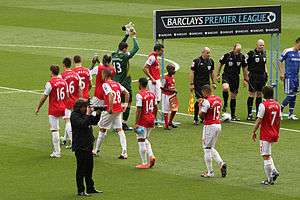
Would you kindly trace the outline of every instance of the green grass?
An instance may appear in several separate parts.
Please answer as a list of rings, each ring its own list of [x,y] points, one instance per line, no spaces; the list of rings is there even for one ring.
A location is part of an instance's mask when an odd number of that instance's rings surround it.
[[[222,134],[216,147],[229,166],[228,178],[201,179],[200,174],[205,168],[201,146],[201,127],[191,127],[191,117],[179,115],[175,119],[183,124],[180,128],[167,133],[161,129],[155,129],[151,136],[154,152],[158,159],[156,168],[145,171],[137,170],[133,167],[140,162],[134,133],[127,133],[129,157],[125,162],[116,159],[120,149],[118,137],[111,131],[104,144],[102,156],[95,159],[94,177],[96,185],[104,191],[104,195],[95,195],[90,199],[150,199],[266,199],[300,199],[300,184],[299,155],[300,151],[297,147],[300,140],[299,132],[281,131],[280,142],[273,147],[274,160],[281,173],[278,182],[274,187],[267,188],[259,186],[259,181],[264,177],[262,164],[257,145],[250,140],[251,125],[224,124]],[[140,1],[128,0],[124,1],[70,0],[59,1],[35,0],[16,1],[0,0],[0,86],[29,90],[42,90],[49,77],[48,66],[53,63],[60,63],[63,57],[78,54],[83,56],[85,65],[89,65],[89,61],[95,50],[81,50],[17,47],[7,46],[7,44],[49,46],[109,50],[114,50],[122,37],[121,25],[132,20],[136,25],[141,54],[147,54],[153,47],[152,30],[152,12],[156,9],[188,8],[197,7],[217,7],[237,5],[237,1],[194,1],[148,0]],[[1,199],[78,199],[75,195],[76,190],[75,179],[75,158],[72,152],[64,149],[62,158],[55,160],[48,159],[51,148],[46,105],[38,116],[34,116],[34,109],[39,99],[39,94],[11,91],[0,88],[0,126],[0,169]],[[181,106],[179,111],[186,114],[189,94],[187,79],[192,59],[198,56],[204,46],[211,46],[213,59],[217,62],[221,55],[230,50],[235,42],[241,42],[245,52],[255,47],[256,40],[261,37],[269,47],[269,35],[216,38],[200,38],[165,41],[166,57],[180,64],[181,68],[176,74],[176,80]],[[299,37],[300,26],[296,19],[300,17],[298,13],[300,4],[297,0],[285,1],[244,1],[239,1],[239,6],[281,4],[283,13],[281,41],[281,49],[292,46],[295,38]],[[146,58],[142,56],[136,56],[131,62],[131,76],[136,79],[143,75],[141,70]],[[238,98],[238,115],[245,120],[247,89],[241,86]],[[300,130],[299,122],[282,121],[282,127],[292,129]],[[280,100],[283,98],[282,83],[280,83]],[[298,98],[295,113],[300,115]],[[215,93],[221,95],[221,85]],[[130,118],[132,123],[134,117],[134,109]],[[135,92],[138,86],[133,83]],[[100,56],[106,52],[99,51]],[[64,129],[61,123],[61,134]],[[95,128],[95,136],[99,129]]]

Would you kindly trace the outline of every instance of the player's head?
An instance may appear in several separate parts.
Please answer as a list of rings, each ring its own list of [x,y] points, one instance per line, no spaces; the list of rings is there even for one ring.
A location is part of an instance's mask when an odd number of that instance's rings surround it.
[[[109,66],[111,62],[112,58],[112,57],[106,54],[105,54],[102,59],[102,64],[105,66]]]
[[[158,53],[159,57],[160,56],[163,54],[164,50],[164,46],[162,44],[156,43],[154,46],[153,50]]]
[[[238,54],[241,53],[242,47],[240,43],[237,43],[235,44],[233,49],[234,53]]]
[[[82,59],[80,55],[75,55],[73,59],[73,60],[75,64],[79,64],[82,63]]]
[[[174,75],[176,71],[175,70],[175,66],[172,64],[168,64],[166,68],[167,69],[168,75]]]
[[[148,82],[149,81],[145,78],[144,77],[140,78],[138,82],[139,82],[139,89],[143,89],[147,88]]]
[[[296,39],[295,44],[295,49],[299,51],[300,49],[300,37]]]
[[[63,62],[62,62],[64,67],[66,68],[70,68],[71,66],[71,62],[72,64],[71,58],[67,57],[66,56],[63,60]]]
[[[88,101],[83,100],[79,99],[81,100],[78,100],[75,102],[73,110],[76,112],[81,112],[79,113],[85,114],[87,112],[87,108],[89,104],[88,105]]]
[[[210,56],[210,48],[208,47],[204,47],[201,52],[201,55],[203,59],[208,59]]]
[[[104,80],[108,80],[112,79],[112,73],[110,69],[106,69],[102,71],[102,77],[104,77]]]
[[[119,51],[125,52],[124,53],[128,51],[128,44],[125,42],[120,42],[118,47]]]
[[[265,48],[265,44],[264,40],[260,39],[258,41],[257,39],[256,46],[257,51],[262,52],[263,52]]]
[[[201,89],[203,96],[204,97],[206,98],[207,97],[211,95],[212,94],[212,90],[210,85],[207,84],[207,85],[202,86]]]
[[[57,65],[51,65],[50,68],[51,76],[58,76],[59,74],[59,66]]]
[[[273,99],[274,97],[274,91],[272,87],[270,86],[264,86],[262,91],[264,99]]]

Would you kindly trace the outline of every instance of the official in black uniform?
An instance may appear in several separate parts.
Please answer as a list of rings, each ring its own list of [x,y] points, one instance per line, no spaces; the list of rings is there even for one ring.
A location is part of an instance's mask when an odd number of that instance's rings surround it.
[[[92,115],[92,109],[88,106],[88,102],[81,100],[79,100],[75,103],[74,110],[71,114],[72,137],[72,149],[75,153],[77,163],[76,178],[78,193],[79,196],[88,196],[92,193],[102,193],[102,191],[96,190],[94,186],[94,182],[92,178],[93,166],[93,156],[92,152],[94,140],[92,125],[96,125],[100,119],[100,114],[98,111],[93,113],[95,116]],[[85,191],[84,182],[84,178],[86,183],[86,193]]]
[[[225,112],[228,105],[229,91],[230,89],[230,103],[231,117],[232,121],[240,121],[240,119],[236,116],[235,112],[236,108],[236,98],[238,93],[240,81],[240,77],[239,77],[241,69],[242,68],[243,69],[244,81],[246,81],[248,77],[247,74],[245,57],[241,52],[242,48],[241,44],[237,43],[234,46],[233,51],[230,52],[223,55],[219,61],[219,66],[217,70],[217,77],[218,83],[220,80],[220,73],[223,65],[225,65],[224,70],[222,74],[222,78],[223,98],[224,102],[222,111]]]
[[[203,97],[202,96],[202,92],[201,90],[202,86],[206,85],[210,85],[210,80],[211,78],[213,88],[216,88],[215,80],[214,75],[214,63],[213,59],[210,58],[210,49],[206,46],[202,51],[200,57],[194,59],[191,67],[190,78],[190,88],[191,92],[195,92],[196,101],[194,105],[194,125],[198,125],[199,123],[199,108],[198,99]]]
[[[266,61],[267,60],[264,42],[261,38],[257,42],[256,47],[255,49],[248,52],[246,58],[248,74],[249,83],[248,81],[249,89],[249,96],[247,102],[248,113],[247,120],[253,120],[252,108],[255,95],[256,95],[256,113],[258,112],[258,108],[260,104],[262,101],[262,89],[265,85],[268,79]]]

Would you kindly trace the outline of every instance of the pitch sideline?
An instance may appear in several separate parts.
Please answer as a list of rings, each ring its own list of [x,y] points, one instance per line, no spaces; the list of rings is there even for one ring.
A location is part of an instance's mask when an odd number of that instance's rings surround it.
[[[24,93],[27,93],[39,95],[43,94],[42,92],[38,92],[35,90],[27,90],[15,88],[6,87],[0,86],[0,89],[8,90],[13,91]],[[231,123],[233,123],[245,125],[251,126],[255,125],[253,123],[243,122],[232,121]],[[281,130],[286,131],[295,132],[300,133],[300,130],[295,129],[281,128],[280,128]],[[191,117],[194,115],[183,113],[178,112],[177,114],[179,115]],[[130,106],[134,108],[136,107],[134,106]]]

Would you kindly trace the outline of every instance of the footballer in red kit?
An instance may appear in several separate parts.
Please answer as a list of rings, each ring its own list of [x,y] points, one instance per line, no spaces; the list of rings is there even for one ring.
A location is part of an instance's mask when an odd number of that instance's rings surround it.
[[[173,120],[178,110],[179,105],[177,95],[177,91],[175,87],[175,78],[174,76],[176,71],[175,70],[175,66],[171,64],[170,64],[166,66],[168,74],[167,74],[164,78],[161,90],[162,90],[162,111],[164,114],[164,129],[167,130],[171,130],[171,128],[177,128],[177,127],[174,123],[173,125]],[[169,114],[170,112],[170,116],[169,118]]]
[[[262,181],[262,185],[273,185],[279,175],[279,173],[275,166],[273,159],[271,155],[271,148],[273,143],[278,142],[280,126],[281,116],[281,109],[280,105],[274,98],[274,92],[272,86],[265,86],[262,91],[265,101],[260,104],[258,110],[257,118],[252,134],[252,138],[255,142],[257,137],[256,132],[260,126],[260,153],[263,158],[264,162],[264,169],[267,180]]]
[[[155,165],[156,158],[154,156],[149,138],[152,128],[154,128],[155,118],[154,111],[157,106],[155,94],[147,89],[148,80],[145,78],[139,78],[139,92],[136,96],[136,108],[137,106],[136,117],[135,130],[137,137],[139,147],[139,151],[142,162],[142,164],[137,165],[136,168],[144,169],[151,168]]]
[[[102,86],[104,94],[104,103],[106,107],[106,111],[102,112],[99,123],[100,131],[97,139],[95,148],[93,151],[94,154],[97,155],[99,154],[101,146],[106,136],[108,129],[113,128],[118,133],[122,150],[119,159],[127,159],[127,146],[126,137],[124,132],[122,128],[122,114],[126,109],[128,105],[129,98],[129,94],[127,90],[119,83],[112,80],[112,72],[109,68],[102,71],[102,75],[105,81]],[[121,98],[122,93],[125,97],[125,103],[122,105]]]
[[[90,99],[89,98],[89,92],[92,87],[91,80],[90,72],[88,71],[90,70],[83,66],[82,65],[82,60],[80,56],[79,55],[75,55],[73,59],[74,63],[75,67],[74,65],[73,71],[77,73],[79,76],[81,80],[81,87],[80,85],[82,92],[82,98],[86,100]]]
[[[82,96],[82,92],[80,87],[81,83],[81,80],[78,74],[71,69],[71,64],[72,62],[70,58],[67,57],[63,59],[63,64],[64,70],[62,74],[61,73],[62,78],[66,81],[68,88],[69,94],[69,98],[66,99],[66,106],[64,118],[65,122],[65,133],[63,137],[62,138],[62,142],[65,146],[68,138],[70,141],[70,145],[67,145],[66,148],[71,148],[72,140],[72,129],[70,121],[71,112],[72,112],[75,102]]]
[[[40,100],[38,105],[35,111],[36,114],[38,114],[41,108],[48,97],[49,97],[49,101],[48,112],[49,118],[50,128],[52,135],[52,141],[54,149],[52,153],[51,152],[50,157],[57,158],[61,157],[60,143],[59,138],[59,118],[64,116],[65,114],[65,108],[66,108],[65,104],[66,100],[68,97],[68,89],[67,84],[59,75],[59,66],[55,65],[51,65],[50,69],[51,73],[51,80],[46,83],[45,90],[43,95]]]
[[[222,159],[215,147],[216,142],[221,131],[220,116],[222,106],[222,102],[221,98],[212,94],[212,88],[208,85],[204,85],[202,88],[203,99],[200,99],[199,106],[200,104],[200,111],[199,115],[203,120],[203,133],[202,140],[204,152],[204,158],[207,168],[207,172],[204,172],[201,176],[206,178],[214,176],[214,172],[212,166],[212,159],[214,159],[217,163],[220,168],[222,177],[226,177],[227,173],[227,165]]]
[[[158,57],[162,55],[164,51],[164,46],[161,44],[155,44],[153,52],[149,54],[148,58],[146,62],[143,70],[145,74],[149,79],[148,86],[150,91],[152,91],[156,96],[156,100],[158,104],[161,100],[161,89],[160,72],[160,68],[159,64]],[[155,109],[154,111],[155,117],[157,114],[157,109]]]
[[[92,100],[93,104],[94,104],[97,106],[103,106],[104,104],[104,92],[102,86],[104,82],[104,77],[102,77],[102,74],[103,70],[108,69],[110,69],[113,77],[115,74],[115,68],[110,64],[111,62],[111,56],[105,55],[104,55],[101,63],[97,66],[93,67],[94,68],[90,70],[90,74],[91,76],[95,75],[96,77],[95,87],[94,96]]]

